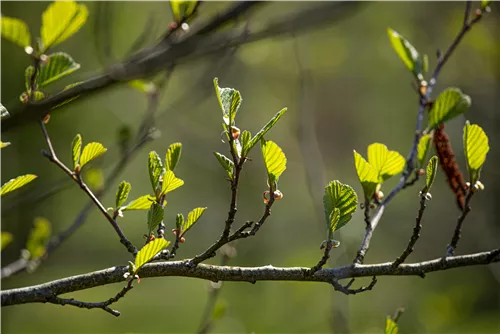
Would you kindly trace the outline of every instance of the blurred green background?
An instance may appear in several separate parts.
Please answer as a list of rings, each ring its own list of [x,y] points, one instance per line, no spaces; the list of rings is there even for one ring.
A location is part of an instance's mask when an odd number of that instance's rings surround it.
[[[353,164],[352,149],[365,154],[367,145],[379,141],[407,156],[413,136],[418,102],[410,74],[390,46],[385,29],[390,26],[411,41],[420,52],[429,54],[430,68],[435,68],[437,47],[445,50],[461,27],[465,3],[453,2],[374,2],[360,4],[313,30],[269,38],[178,65],[162,96],[155,123],[162,136],[142,148],[119,177],[132,183],[132,198],[150,192],[146,154],[155,149],[162,157],[171,142],[183,142],[183,155],[176,173],[186,184],[170,196],[166,210],[167,232],[174,226],[176,213],[188,213],[193,207],[208,206],[208,210],[177,253],[179,259],[197,255],[220,235],[231,196],[225,174],[211,152],[228,150],[220,140],[221,116],[211,81],[218,76],[220,86],[240,89],[244,100],[237,119],[238,127],[255,132],[279,110],[287,106],[289,110],[267,137],[280,144],[288,158],[287,169],[279,181],[284,198],[273,207],[273,214],[255,237],[236,243],[237,255],[229,264],[245,266],[313,266],[323,254],[318,247],[325,236],[321,199],[324,185],[335,178],[351,185],[361,194]],[[327,284],[270,282],[224,284],[220,297],[227,305],[226,315],[214,324],[213,332],[236,333],[324,333],[328,332],[383,333],[385,318],[401,306],[407,309],[398,322],[402,333],[500,333],[500,264],[431,273],[425,277],[381,277],[373,291],[346,298]],[[434,95],[448,86],[458,86],[473,99],[469,112],[445,126],[463,168],[462,129],[466,119],[481,125],[489,136],[491,149],[481,176],[486,189],[473,198],[473,210],[465,223],[458,254],[483,251],[498,247],[499,160],[500,46],[499,42],[500,8],[493,3],[492,12],[471,30],[443,70]],[[3,333],[191,333],[197,330],[208,295],[208,282],[186,278],[146,278],[113,307],[123,314],[117,319],[104,312],[45,304],[18,305],[1,309]],[[18,258],[35,217],[47,217],[56,234],[70,224],[87,201],[85,195],[39,153],[45,145],[38,125],[31,124],[2,134],[2,140],[13,144],[2,151],[1,182],[22,174],[35,173],[39,178],[17,194],[2,199],[2,230],[14,233],[14,242],[2,252],[2,266]],[[86,2],[90,13],[88,23],[75,35],[52,50],[68,52],[83,68],[46,89],[54,93],[68,84],[88,78],[122,59],[146,26],[153,26],[147,37],[152,42],[164,32],[171,17],[168,2]],[[71,159],[70,144],[76,133],[81,133],[85,142],[100,141],[109,151],[92,165],[107,175],[120,156],[117,131],[125,125],[136,131],[148,103],[144,94],[123,84],[75,101],[53,115],[48,128],[60,159],[69,164]],[[94,208],[86,224],[33,273],[22,273],[2,281],[2,289],[21,287],[127,263],[130,259],[107,222]],[[391,204],[375,233],[366,263],[393,261],[403,251],[411,234],[418,207],[418,185],[401,193]],[[442,257],[453,232],[458,211],[442,174],[438,174],[416,249],[407,263]],[[266,186],[265,172],[258,149],[243,171],[236,226],[259,217],[263,211],[262,194]],[[24,70],[31,62],[19,47],[1,40],[1,94],[3,106],[13,108],[24,89]],[[350,264],[365,232],[362,214],[359,209],[351,223],[335,235],[342,245],[333,251],[328,267]],[[251,32],[279,18],[325,4],[300,2],[267,3],[243,18]],[[42,13],[49,2],[2,2],[2,15],[20,18],[27,22],[33,35],[38,35]],[[129,212],[119,223],[136,246],[144,243],[146,212]],[[123,285],[115,284],[67,295],[84,301],[103,301],[115,295]],[[210,1],[200,8],[202,17],[213,15],[230,4]],[[113,206],[116,182],[102,201],[106,207]],[[390,180],[383,190],[387,193],[397,180]],[[96,19],[103,5],[107,16]],[[367,284],[369,280],[359,279],[354,285]],[[60,190],[48,197],[51,189]],[[207,262],[218,263],[218,257]]]

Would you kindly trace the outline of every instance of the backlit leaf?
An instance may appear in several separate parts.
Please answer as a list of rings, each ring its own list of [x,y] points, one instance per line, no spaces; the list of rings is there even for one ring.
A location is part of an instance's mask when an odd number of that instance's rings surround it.
[[[139,80],[141,79],[136,79],[128,82],[128,85],[133,88],[138,90],[143,93],[150,94],[156,90],[156,87],[154,83],[149,81]]]
[[[434,182],[437,172],[438,160],[437,156],[433,156],[430,160],[427,166],[426,173],[426,185],[422,191],[422,193],[428,193],[430,189]]]
[[[148,221],[147,220],[149,232],[150,233],[156,229],[160,224],[163,220],[164,216],[164,208],[160,205],[156,203],[153,203],[149,209],[147,217]]]
[[[433,104],[432,108],[429,114],[429,127],[434,128],[442,123],[447,121],[467,111],[471,104],[471,100],[469,96],[462,93],[460,89],[454,88],[448,88],[440,94],[436,100]]]
[[[385,334],[398,334],[398,327],[396,323],[389,317],[386,318]]]
[[[170,1],[170,4],[173,16],[176,22],[180,22],[192,15],[196,7],[196,5],[198,1]]]
[[[4,148],[11,145],[11,144],[10,142],[6,142],[0,141],[0,148]]]
[[[134,276],[138,272],[140,268],[152,259],[159,253],[169,245],[169,242],[162,238],[157,238],[150,242],[143,247],[138,253],[135,260],[135,269]]]
[[[80,64],[76,63],[69,54],[62,52],[58,52],[48,56],[46,63],[42,63],[39,70],[36,78],[36,82],[39,87],[43,87],[50,83],[59,79],[67,75],[72,73],[80,68]],[[26,80],[30,77],[34,71],[34,66],[29,66],[26,70]]]
[[[412,71],[415,76],[418,80],[423,80],[423,73],[427,67],[425,59],[420,55],[413,45],[397,32],[389,28],[388,27],[387,32],[392,46],[400,58],[409,70]]]
[[[72,142],[72,156],[74,167],[75,170],[79,164],[80,159],[81,155],[82,142],[82,138],[80,134],[77,134],[74,138]]]
[[[242,151],[245,151],[245,147],[248,147],[249,143],[251,139],[251,134],[249,131],[245,130],[241,133],[240,140],[242,148]]]
[[[12,234],[8,232],[3,232],[2,230],[1,235],[1,250],[3,251],[4,248],[8,246],[8,244],[10,244],[13,239],[13,238]]]
[[[126,201],[131,190],[131,184],[125,181],[123,181],[119,184],[118,189],[116,195],[116,201],[115,199],[116,208],[120,208],[125,201]]]
[[[379,183],[379,179],[378,172],[358,153],[354,150],[354,158],[355,166],[358,178],[362,186],[365,196],[365,200],[370,201],[372,197],[375,192],[376,188]]]
[[[80,166],[83,167],[89,162],[95,159],[105,153],[108,149],[104,148],[102,144],[98,142],[91,142],[85,146],[82,153],[80,157]]]
[[[227,173],[230,179],[232,180],[233,177],[234,165],[233,161],[228,158],[225,156],[217,152],[213,152],[215,156],[221,165]]]
[[[150,179],[151,184],[154,192],[156,192],[159,186],[159,184],[161,177],[165,171],[161,160],[159,156],[155,151],[151,151],[149,154],[148,163],[148,168]]]
[[[261,138],[274,126],[281,117],[287,110],[287,108],[284,108],[278,112],[249,142],[247,146],[243,148],[242,156],[247,156],[250,151]]]
[[[371,166],[375,169],[378,175],[380,183],[395,175],[400,173],[404,168],[406,162],[404,158],[398,152],[394,151],[389,151],[385,145],[379,143],[375,143],[368,146],[368,161]]]
[[[53,1],[42,14],[42,21],[41,36],[44,47],[44,51],[53,46],[62,42],[77,32],[85,23],[88,17],[88,10],[86,6],[82,4],[78,4],[74,1]]]
[[[35,260],[41,257],[45,252],[46,245],[51,235],[51,227],[50,223],[47,219],[38,217],[34,221],[34,226],[28,238],[26,245],[26,249],[29,251],[31,260]]]
[[[484,9],[489,6],[492,1],[481,1],[481,3],[480,8],[483,9]]]
[[[287,160],[281,148],[275,143],[271,141],[266,141],[264,138],[261,142],[261,147],[264,161],[269,178],[271,182],[277,181],[286,168],[286,164]]]
[[[180,143],[174,143],[169,146],[169,147],[166,154],[165,164],[165,168],[168,170],[174,171],[174,170],[178,163],[181,156],[182,150],[182,144]]]
[[[37,178],[37,176],[32,174],[28,174],[15,178],[8,181],[3,185],[2,186],[0,192],[0,196],[3,196],[10,192],[22,187]]]
[[[205,207],[201,207],[193,209],[189,214],[188,213],[187,220],[183,222],[181,226],[182,232],[181,236],[185,234],[199,219],[207,208]]]
[[[167,170],[163,177],[162,194],[163,195],[164,195],[180,187],[184,184],[183,180],[176,177],[174,173],[170,170]]]
[[[347,224],[351,220],[352,216],[356,210],[358,201],[357,196],[353,188],[336,180],[334,180],[325,187],[325,192],[323,197],[323,201],[325,213],[325,217],[328,229],[332,233]],[[338,214],[334,212],[336,208],[339,210]]]
[[[464,151],[471,185],[474,185],[479,179],[481,169],[486,159],[486,156],[490,149],[488,137],[482,128],[475,124],[470,124],[468,120],[464,128],[463,140],[464,144]]]
[[[431,134],[427,134],[422,136],[420,140],[418,145],[417,158],[419,162],[419,166],[422,167],[424,166],[425,160],[430,147],[431,141]]]
[[[103,172],[101,168],[96,168],[92,166],[90,166],[90,167],[84,170],[83,173],[83,178],[84,178],[87,185],[94,191],[102,189],[104,185],[104,177]]]
[[[155,197],[154,197],[150,195],[144,195],[134,200],[125,206],[120,208],[122,211],[131,210],[148,210],[151,206],[155,200]]]
[[[176,226],[177,230],[181,230],[182,228],[183,223],[184,225],[184,216],[181,214],[177,214],[176,219]]]
[[[6,39],[24,48],[31,45],[31,36],[28,27],[24,21],[14,18],[2,16],[1,19],[1,36]]]
[[[216,77],[214,80],[214,85],[218,101],[223,113],[223,120],[227,126],[233,126],[235,117],[238,110],[241,104],[242,99],[240,92],[232,88],[220,88],[218,85],[218,80]]]

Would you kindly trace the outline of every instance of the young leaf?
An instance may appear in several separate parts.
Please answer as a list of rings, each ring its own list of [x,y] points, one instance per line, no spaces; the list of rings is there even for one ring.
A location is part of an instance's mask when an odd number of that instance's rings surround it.
[[[276,143],[262,139],[261,143],[261,147],[264,161],[269,178],[271,182],[277,181],[286,168],[286,164],[287,160],[284,153],[281,149]]]
[[[379,184],[391,177],[395,175],[400,173],[404,168],[406,162],[404,158],[398,152],[394,151],[389,151],[385,145],[378,143],[373,143],[368,148],[368,161],[371,166],[377,171],[379,178]]]
[[[176,177],[174,173],[170,170],[167,170],[163,177],[162,191],[162,195],[164,195],[180,187],[184,184],[183,180]]]
[[[181,225],[182,234],[180,235],[182,236],[197,222],[207,208],[205,207],[201,207],[194,209],[190,212],[189,213],[187,217],[187,221],[183,222]]]
[[[225,156],[217,152],[213,152],[215,156],[228,175],[231,180],[233,179],[234,165],[233,161],[232,161]]]
[[[196,6],[198,1],[170,1],[170,4],[173,16],[176,22],[178,22],[178,23],[183,21],[188,17],[192,15]]]
[[[77,134],[74,138],[72,142],[72,157],[74,165],[74,169],[76,169],[79,164],[81,155],[82,139],[81,135],[79,134]]]
[[[144,195],[134,200],[125,206],[120,208],[122,211],[131,210],[148,210],[154,202],[156,198],[150,195]]]
[[[12,144],[9,142],[4,142],[0,141],[0,148],[4,148],[9,146]]]
[[[340,210],[337,208],[333,208],[333,210],[330,215],[329,218],[328,229],[329,235],[329,239],[332,239],[333,232],[337,229],[338,224],[340,221]]]
[[[147,217],[148,219],[148,226],[150,234],[155,229],[156,229],[163,220],[164,216],[164,208],[160,205],[156,203],[153,203],[149,209]]]
[[[422,193],[428,193],[430,189],[434,182],[437,172],[438,160],[437,156],[433,156],[430,160],[427,166],[426,173],[426,185],[422,191]]]
[[[67,75],[72,73],[80,68],[80,64],[76,63],[69,54],[62,52],[58,52],[48,56],[47,63],[42,63],[37,76],[36,81],[39,87],[43,87],[50,83],[59,79]],[[29,66],[26,70],[26,80],[28,80],[28,75],[30,79],[32,74],[34,71],[34,66]]]
[[[138,272],[141,267],[152,259],[160,252],[168,246],[169,242],[162,238],[157,238],[150,242],[143,247],[138,253],[135,260],[135,269],[134,276]]]
[[[155,91],[156,87],[154,83],[138,79],[136,79],[128,82],[129,86],[138,90],[144,93],[149,94]]]
[[[233,126],[235,117],[238,110],[241,104],[242,99],[240,92],[232,88],[220,88],[218,85],[218,80],[216,77],[214,80],[214,85],[218,101],[223,113],[223,120],[227,126]]]
[[[180,143],[174,143],[169,146],[169,147],[166,154],[165,164],[165,168],[168,170],[174,171],[175,168],[181,156],[182,148],[182,144]]]
[[[82,153],[80,157],[80,165],[82,168],[89,162],[95,159],[106,152],[107,150],[108,149],[104,148],[102,144],[98,142],[91,142],[85,146]]]
[[[1,188],[0,192],[0,196],[3,196],[10,192],[22,187],[37,178],[37,176],[32,174],[27,174],[10,180],[5,183]]]
[[[117,209],[121,207],[124,202],[126,201],[131,190],[131,184],[125,181],[122,181],[119,185],[116,195],[116,199],[115,203]]]
[[[427,134],[422,136],[420,140],[418,145],[417,158],[419,162],[419,166],[423,168],[425,160],[430,147],[431,141],[431,134]]]
[[[42,256],[45,252],[45,248],[48,241],[51,235],[51,227],[50,222],[46,219],[37,217],[34,222],[34,226],[27,241],[26,245],[26,249],[29,251],[31,260],[35,260]]]
[[[357,196],[353,188],[336,180],[329,183],[325,188],[325,193],[323,199],[323,201],[327,226],[331,233],[339,229],[349,222],[357,207]],[[337,213],[334,213],[335,209],[339,209],[338,218],[336,218]],[[333,221],[337,219],[339,220],[337,222]],[[333,231],[331,228],[333,225]]]
[[[386,319],[385,334],[398,334],[398,328],[397,323],[388,316]]]
[[[396,175],[402,172],[406,163],[405,158],[399,153],[395,151],[389,151],[386,162],[380,172],[380,178],[384,181],[395,175]]]
[[[489,148],[489,141],[487,136],[482,128],[475,124],[470,124],[467,120],[464,130],[463,138],[464,146],[464,151],[471,185],[474,185],[479,179],[481,169],[485,161]]]
[[[31,36],[28,27],[24,21],[14,18],[2,16],[1,19],[1,36],[6,39],[24,48],[31,45]]]
[[[41,36],[44,47],[44,52],[51,47],[62,42],[77,32],[86,22],[88,15],[88,8],[84,5],[79,5],[74,1],[53,1],[42,14],[42,21]]]
[[[412,71],[415,76],[418,80],[423,80],[423,74],[426,66],[425,61],[412,44],[408,41],[402,36],[398,33],[390,28],[388,28],[387,31],[392,46],[400,58],[409,70]]]
[[[2,230],[1,235],[1,250],[3,251],[4,248],[8,246],[8,244],[10,244],[13,238],[12,234],[8,232],[3,232]]]
[[[184,216],[181,214],[177,214],[176,219],[176,226],[177,230],[181,230],[184,223]]]
[[[354,158],[355,166],[358,178],[362,186],[364,193],[366,201],[370,201],[374,194],[377,186],[379,183],[379,179],[378,172],[358,153],[354,150]]]
[[[149,154],[148,163],[148,169],[151,183],[154,193],[158,188],[161,177],[165,172],[162,162],[159,156],[155,151],[151,151]]]
[[[253,138],[249,141],[247,146],[243,148],[242,156],[247,156],[250,151],[261,138],[274,126],[281,117],[287,110],[287,108],[284,108],[278,112]]]
[[[481,1],[481,3],[480,7],[483,11],[486,7],[488,7],[492,1]],[[3,27],[2,28],[3,30]]]
[[[429,114],[429,127],[434,128],[442,123],[451,119],[467,111],[471,104],[471,100],[469,96],[462,93],[460,89],[454,88],[448,88],[440,94],[434,103],[431,110]]]
[[[240,140],[242,148],[242,152],[245,151],[245,147],[248,147],[248,145],[251,139],[251,134],[249,131],[245,130],[241,133]]]

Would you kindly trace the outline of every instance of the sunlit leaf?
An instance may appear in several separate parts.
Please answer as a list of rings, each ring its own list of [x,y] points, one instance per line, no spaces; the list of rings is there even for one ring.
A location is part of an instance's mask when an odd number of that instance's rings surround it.
[[[4,148],[10,146],[11,144],[10,142],[6,142],[0,141],[0,148]]]
[[[404,158],[398,152],[394,151],[389,151],[385,145],[379,143],[375,143],[368,146],[368,161],[371,166],[375,169],[379,177],[379,184],[391,177],[395,175],[400,173],[404,168],[406,162]]]
[[[163,195],[164,195],[180,187],[184,184],[183,180],[176,177],[174,173],[170,170],[167,170],[163,177],[162,194]]]
[[[156,90],[156,86],[153,82],[136,79],[137,80],[132,80],[128,82],[128,85],[133,88],[139,90],[139,91],[144,93],[149,94],[155,91]]]
[[[14,18],[2,16],[1,19],[1,36],[6,39],[24,48],[31,45],[31,36],[28,27],[24,21]]]
[[[8,244],[10,244],[13,239],[13,238],[12,234],[8,232],[3,232],[2,230],[1,235],[1,250],[3,251],[4,248],[8,246]]]
[[[486,159],[486,156],[490,149],[488,137],[482,128],[475,124],[470,124],[468,120],[464,128],[463,140],[464,144],[464,151],[471,185],[474,185],[479,179],[481,169]]]
[[[58,52],[47,56],[47,63],[42,63],[39,70],[36,78],[36,82],[39,87],[43,87],[50,83],[59,79],[67,75],[72,73],[80,68],[80,64],[76,63],[69,54],[62,52]],[[34,66],[29,66],[26,70],[26,80],[28,80],[34,72]]]
[[[454,88],[448,88],[440,94],[434,103],[429,114],[429,127],[434,128],[442,123],[447,121],[467,111],[471,104],[471,100],[469,96],[462,93],[460,89]]]
[[[400,58],[409,70],[412,71],[416,78],[423,81],[423,72],[425,72],[425,67],[427,66],[423,57],[422,57],[411,43],[398,33],[390,28],[388,28],[387,31],[390,41],[394,49]]]
[[[98,142],[91,142],[85,146],[82,153],[80,157],[80,166],[83,167],[89,162],[95,159],[105,153],[108,149],[104,148],[102,144]]]
[[[243,148],[242,156],[247,156],[250,151],[261,138],[274,126],[281,117],[287,110],[287,108],[284,108],[278,112],[253,138],[249,141],[247,146]]]
[[[251,134],[249,131],[245,130],[241,133],[240,140],[242,148],[242,152],[245,151],[245,148],[248,147],[249,143],[251,139]]]
[[[372,197],[375,192],[376,188],[379,183],[379,179],[378,172],[358,153],[354,150],[354,158],[355,166],[358,178],[362,186],[365,196],[365,200],[370,201]]]
[[[77,134],[74,138],[72,142],[72,158],[74,166],[74,169],[76,169],[79,164],[81,155],[82,142],[82,138],[80,134]]]
[[[86,169],[84,172],[84,178],[87,185],[93,190],[101,190],[104,184],[104,177],[103,172],[101,168],[97,168],[90,166],[90,168]]]
[[[234,162],[225,156],[217,152],[213,152],[213,153],[221,165],[227,173],[230,179],[232,180],[233,176],[234,168]]]
[[[185,20],[187,18],[192,15],[196,7],[198,1],[170,1],[170,4],[173,16],[176,22],[180,22]]]
[[[37,178],[37,176],[32,174],[28,174],[15,178],[8,181],[3,185],[2,186],[0,192],[0,196],[3,196],[10,192],[22,187]]]
[[[242,100],[240,92],[232,88],[220,88],[218,85],[218,80],[216,77],[214,80],[214,85],[218,101],[223,113],[223,119],[226,125],[230,126],[234,125],[234,120],[237,112],[241,104]]]
[[[323,201],[325,213],[325,217],[328,229],[332,233],[347,224],[351,220],[352,216],[356,210],[358,201],[357,196],[353,188],[336,180],[334,180],[325,187],[325,192],[323,197]],[[337,219],[334,213],[335,208],[339,210],[337,222],[333,221]],[[334,229],[331,229],[332,225]]]
[[[33,260],[37,259],[42,256],[45,252],[45,248],[48,241],[51,235],[51,227],[50,223],[47,219],[38,217],[34,221],[34,226],[29,236],[26,244],[26,248],[30,254],[30,259]]]
[[[149,154],[148,163],[148,168],[151,184],[154,192],[158,189],[161,177],[165,171],[161,160],[159,156],[155,151],[151,151]]]
[[[134,200],[125,206],[120,208],[122,211],[131,210],[148,210],[151,206],[155,200],[155,197],[154,197],[150,195],[144,195]]]
[[[492,1],[481,1],[481,3],[480,8],[483,9],[484,9],[489,6]]]
[[[156,203],[153,203],[149,209],[147,217],[148,228],[150,233],[156,229],[160,224],[163,220],[164,216],[164,208],[160,205]]]
[[[118,189],[116,195],[116,201],[115,199],[116,208],[120,208],[125,201],[126,201],[131,190],[131,184],[125,181],[123,181],[119,184]]]
[[[417,158],[419,162],[419,166],[422,167],[424,166],[425,160],[429,150],[431,142],[431,134],[427,134],[422,136],[420,140],[418,145]]]
[[[185,234],[199,219],[207,208],[205,207],[194,208],[191,212],[190,211],[187,217],[187,220],[182,223],[181,226],[182,233],[181,236]]]
[[[150,242],[143,247],[138,253],[135,259],[135,270],[134,274],[136,274],[142,266],[148,262],[169,245],[169,242],[162,238],[157,238]]]
[[[396,323],[389,317],[386,318],[385,334],[398,334],[398,327]]]
[[[182,144],[180,143],[174,143],[169,146],[169,147],[166,154],[165,164],[165,168],[168,170],[174,171],[175,167],[176,167],[180,159],[182,151]]]
[[[176,226],[177,230],[181,230],[182,228],[183,223],[184,225],[184,216],[181,214],[177,214],[176,219]]]
[[[88,17],[88,10],[86,6],[82,4],[78,4],[74,1],[53,1],[42,14],[42,21],[41,36],[44,47],[44,51],[53,46],[62,42],[77,32],[85,23]]]
[[[266,141],[264,138],[261,142],[261,147],[264,161],[269,178],[271,182],[277,181],[280,176],[284,171],[286,167],[287,160],[281,148],[275,143],[271,141]]]
[[[437,156],[433,156],[429,161],[426,171],[426,185],[422,191],[422,193],[428,193],[433,184],[437,173],[438,160]]]
[[[333,208],[333,210],[330,215],[329,217],[329,221],[328,228],[330,237],[331,235],[337,228],[338,224],[340,221],[340,210],[337,208]]]

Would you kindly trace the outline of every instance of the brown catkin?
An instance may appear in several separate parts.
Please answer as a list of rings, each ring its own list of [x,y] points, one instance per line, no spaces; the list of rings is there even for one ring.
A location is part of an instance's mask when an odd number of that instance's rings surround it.
[[[449,137],[444,130],[444,125],[442,124],[434,131],[433,140],[441,168],[445,174],[449,185],[456,197],[458,207],[463,211],[466,191],[464,180],[451,145]]]

